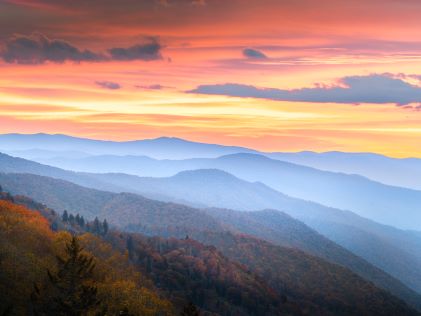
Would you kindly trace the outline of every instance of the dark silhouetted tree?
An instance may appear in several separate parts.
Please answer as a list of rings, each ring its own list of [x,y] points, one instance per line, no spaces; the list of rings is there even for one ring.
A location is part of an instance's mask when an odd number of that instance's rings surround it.
[[[101,232],[101,225],[99,220],[96,216],[93,223],[92,233],[93,232],[95,234],[100,234]]]
[[[83,249],[80,245],[76,237],[73,237],[71,241],[66,246],[66,257],[57,256],[57,272],[53,273],[48,270],[48,276],[49,282],[48,287],[50,292],[44,294],[36,284],[34,290],[32,297],[35,307],[35,315],[80,316],[86,315],[96,309],[100,302],[97,297],[97,288],[93,285],[92,277],[95,264],[92,258],[82,253]]]
[[[132,260],[133,260],[134,254],[134,245],[132,236],[129,235],[127,238],[126,243],[126,247],[128,251],[129,259]]]
[[[75,217],[75,220],[78,225],[80,225],[80,216],[78,213]]]
[[[104,219],[103,223],[102,227],[103,225],[103,233],[105,236],[108,232],[109,226],[106,220],[107,219]]]
[[[82,227],[86,226],[85,225],[85,220],[83,216],[80,217],[80,221],[79,225]]]
[[[67,210],[64,210],[62,217],[63,222],[67,222],[69,218]]]

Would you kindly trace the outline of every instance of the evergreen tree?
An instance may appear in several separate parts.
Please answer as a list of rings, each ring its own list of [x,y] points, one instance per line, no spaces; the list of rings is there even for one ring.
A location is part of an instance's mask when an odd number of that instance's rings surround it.
[[[80,216],[78,213],[75,218],[76,223],[79,225],[80,225]]]
[[[75,219],[74,215],[70,213],[68,217],[68,221],[72,224],[74,224],[75,220]]]
[[[96,234],[100,234],[101,232],[101,227],[98,217],[95,217],[93,224],[93,233]]]
[[[129,259],[132,260],[133,260],[134,255],[133,250],[134,252],[134,246],[132,236],[129,235],[127,238],[126,243],[126,247],[128,251]]]
[[[64,210],[62,217],[63,222],[67,222],[69,218],[67,210]]]
[[[106,235],[108,231],[109,227],[107,222],[106,219],[104,219],[102,227],[103,227],[103,234]]]
[[[86,226],[85,225],[85,220],[83,216],[81,216],[80,219],[80,224],[78,224],[82,227]]]
[[[184,307],[182,312],[181,312],[180,316],[200,316],[200,311],[194,304],[190,302]]]
[[[88,315],[88,313],[94,311],[98,306],[100,302],[97,298],[97,288],[92,283],[92,277],[95,266],[93,258],[83,254],[83,249],[80,245],[76,237],[73,237],[71,241],[66,245],[66,257],[64,258],[57,256],[57,272],[53,273],[48,270],[49,287],[51,292],[42,294],[40,289],[36,285],[32,297],[35,307],[35,315],[79,316]]]

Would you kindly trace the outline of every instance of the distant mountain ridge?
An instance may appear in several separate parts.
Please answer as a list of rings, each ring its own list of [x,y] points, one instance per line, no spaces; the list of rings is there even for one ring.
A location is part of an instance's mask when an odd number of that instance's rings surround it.
[[[69,136],[61,134],[48,134],[41,133],[37,134],[4,134],[0,135],[0,151],[11,152],[16,152],[34,149],[52,151],[66,151],[70,150],[93,155],[102,155],[106,154],[119,155],[146,155],[154,158],[163,159],[170,157],[173,159],[184,159],[196,157],[216,157],[232,153],[245,152],[257,152],[254,150],[242,147],[232,146],[223,146],[215,144],[199,143],[173,137],[159,137],[161,138],[118,142],[112,141],[96,140]]]
[[[393,158],[382,155],[370,153],[347,153],[334,151],[321,153],[307,152],[287,153],[276,153],[266,154],[271,158],[316,168],[322,170],[352,174],[356,174],[363,175],[375,181],[381,182],[385,184],[404,187],[421,190],[421,159],[417,158]]]
[[[348,209],[364,217],[389,225],[405,229],[421,230],[421,212],[419,211],[421,203],[421,191],[386,185],[361,176],[320,170],[313,168],[273,159],[257,154],[240,153],[222,156],[217,158],[200,158],[184,160],[158,160],[147,157],[111,157],[107,156],[93,157],[71,161],[63,159],[43,161],[60,167],[87,172],[120,172],[151,177],[166,177],[174,175],[182,171],[202,169],[218,169],[229,173],[241,179],[251,182],[261,182],[276,190],[291,196],[306,200],[314,201],[321,204],[341,209]],[[115,180],[119,177],[114,176]]]
[[[297,152],[264,152],[237,146],[229,146],[196,142],[172,137],[167,137],[121,142],[106,141],[75,137],[59,134],[41,134],[0,134],[0,151],[19,157],[55,165],[53,161],[47,160],[54,158],[63,160],[85,158],[95,155],[140,156],[146,156],[157,159],[168,159],[215,158],[220,156],[238,153],[256,153],[275,159],[328,171],[362,175],[372,180],[391,185],[421,190],[421,158],[408,158],[400,159],[372,153],[332,152],[317,153],[309,151]],[[107,171],[111,172],[133,173],[125,169]],[[92,170],[79,170],[90,172],[100,172],[102,171]],[[132,157],[124,162],[134,161]],[[84,164],[89,164],[89,160],[85,160]],[[96,166],[92,161],[91,168]],[[69,169],[62,165],[56,165],[64,168]],[[163,174],[160,176],[167,176],[171,174]]]

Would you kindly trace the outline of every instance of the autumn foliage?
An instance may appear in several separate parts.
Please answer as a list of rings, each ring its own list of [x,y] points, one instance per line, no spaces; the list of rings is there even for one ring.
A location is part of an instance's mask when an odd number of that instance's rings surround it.
[[[63,266],[57,265],[57,257],[66,258],[66,245],[71,244],[72,236],[66,232],[53,232],[48,221],[37,212],[32,211],[8,201],[0,201],[0,288],[1,308],[12,310],[13,315],[31,315],[31,308],[38,308],[37,304],[51,303],[50,299],[54,299],[58,285],[61,281],[57,280],[60,270],[63,275]],[[106,315],[118,315],[120,311],[126,310],[132,315],[173,315],[171,303],[161,298],[152,288],[151,283],[144,282],[140,273],[135,270],[128,260],[127,256],[113,250],[111,246],[93,235],[87,233],[79,236],[83,254],[90,262],[87,274],[91,274],[88,279],[91,285],[81,288],[82,295],[92,294],[93,288],[98,304],[85,309],[94,312],[106,311]],[[31,302],[31,298],[34,294],[34,287],[38,287],[41,293],[45,291],[42,299]],[[51,293],[51,278],[56,282],[55,289]]]

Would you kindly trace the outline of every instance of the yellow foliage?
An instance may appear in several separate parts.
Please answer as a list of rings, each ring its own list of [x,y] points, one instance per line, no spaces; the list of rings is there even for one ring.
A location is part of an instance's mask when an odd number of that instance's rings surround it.
[[[47,280],[46,269],[55,271],[56,261],[56,255],[63,256],[66,243],[70,242],[71,234],[65,231],[53,232],[50,228],[49,222],[37,212],[28,209],[10,202],[0,200],[0,297],[5,298],[7,304],[13,305],[15,315],[27,315],[30,298],[34,283],[41,284]],[[107,306],[110,315],[115,315],[124,308],[128,308],[131,315],[173,315],[172,306],[169,302],[161,298],[153,289],[150,282],[143,277],[128,260],[127,253],[120,253],[114,250],[110,244],[99,238],[90,234],[84,234],[79,238],[87,254],[94,257],[95,265],[94,282],[103,305]]]

